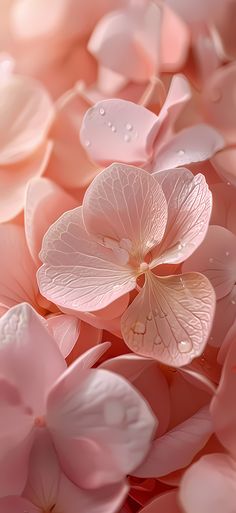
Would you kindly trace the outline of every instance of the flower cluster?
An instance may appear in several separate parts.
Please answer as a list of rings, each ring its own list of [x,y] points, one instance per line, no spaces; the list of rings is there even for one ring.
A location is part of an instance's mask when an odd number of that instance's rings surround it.
[[[0,513],[234,513],[236,509],[236,417],[234,405],[236,386],[236,43],[235,30],[236,0],[2,0],[0,22],[0,427]]]

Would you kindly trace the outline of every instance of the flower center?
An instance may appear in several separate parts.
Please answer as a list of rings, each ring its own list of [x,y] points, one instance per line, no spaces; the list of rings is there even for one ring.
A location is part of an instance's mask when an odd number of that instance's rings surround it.
[[[142,262],[139,267],[140,272],[145,272],[149,270],[149,264],[146,262]]]

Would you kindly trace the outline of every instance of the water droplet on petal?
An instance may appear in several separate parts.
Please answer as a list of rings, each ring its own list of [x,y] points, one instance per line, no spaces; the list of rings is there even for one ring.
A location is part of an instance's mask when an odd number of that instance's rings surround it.
[[[234,299],[232,299],[231,302],[231,304],[235,305],[236,304],[236,300]]]
[[[124,137],[124,141],[126,142],[130,142],[131,138],[129,134],[125,134]]]
[[[152,318],[152,313],[149,313],[147,317],[147,320],[150,321],[151,321],[153,317]]]
[[[92,146],[91,145],[91,142],[88,140],[85,141],[85,146],[88,147]]]
[[[183,340],[178,343],[178,348],[181,353],[187,353],[191,351],[192,349],[192,342],[189,340]]]
[[[109,128],[110,126],[111,128],[112,124],[109,120],[108,125]]]
[[[211,256],[209,259],[209,263],[213,263],[214,260]]]
[[[225,254],[227,256],[227,258],[230,254],[227,250]]]
[[[101,107],[99,110],[101,116],[104,116],[105,115],[105,111],[104,108]]]
[[[134,332],[137,334],[144,334],[146,330],[146,328],[144,324],[140,322],[137,322],[135,325]]]
[[[111,128],[111,129],[114,134],[116,132],[116,128],[113,124]]]
[[[185,153],[186,152],[182,149],[180,149],[179,151],[178,149],[178,154],[179,156],[183,156]]]
[[[126,128],[128,131],[132,131],[133,130],[133,126],[129,123],[126,124]]]

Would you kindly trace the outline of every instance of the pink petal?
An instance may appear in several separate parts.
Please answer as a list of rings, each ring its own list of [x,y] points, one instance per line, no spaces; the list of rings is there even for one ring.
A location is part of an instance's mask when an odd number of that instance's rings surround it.
[[[79,356],[76,361],[75,364],[77,371],[89,369],[94,366],[97,362],[109,348],[110,348],[111,344],[110,342],[104,342],[102,343],[101,343],[96,346],[90,348]]]
[[[177,167],[196,162],[204,161],[210,158],[219,150],[223,148],[224,142],[223,137],[213,128],[207,125],[200,124],[195,126],[185,128],[171,138],[169,142],[161,146],[160,150],[155,152],[155,158],[153,164],[153,168],[155,172]]]
[[[84,149],[80,143],[78,135],[79,133],[83,117],[88,109],[89,105],[82,96],[79,86],[65,93],[57,102],[56,106],[57,110],[56,114],[56,118],[52,128],[52,136],[54,141],[54,145],[52,155],[48,169],[48,176],[62,186],[69,188],[80,188],[87,185],[92,179],[97,172],[96,167],[90,162]]]
[[[52,103],[46,91],[39,82],[32,79],[15,75],[11,75],[6,79],[1,81],[0,88],[1,105],[0,126],[1,139],[0,140],[0,163],[2,166],[11,164],[26,158],[31,154],[43,143],[54,117],[54,111]]]
[[[184,64],[187,57],[190,41],[190,32],[187,26],[180,17],[165,4],[164,3],[162,13],[161,43],[160,66],[162,72],[167,71],[172,72],[181,68]]]
[[[31,432],[28,436],[17,445],[11,448],[8,445],[8,450],[5,456],[0,463],[0,497],[3,497],[13,495],[20,495],[24,488],[26,483],[28,472],[28,463],[30,451],[32,446],[33,438],[33,433]],[[18,418],[17,422],[20,420]],[[17,427],[19,425],[16,423]],[[12,513],[12,510],[9,511]],[[18,510],[15,512],[18,513]]]
[[[83,223],[81,206],[63,215],[48,231],[43,241],[43,246],[40,257],[45,264],[38,271],[38,281],[41,294],[61,307],[84,312],[98,310],[103,308],[124,294],[136,287],[136,273],[130,267],[117,264],[112,250],[97,243],[87,233]]]
[[[36,301],[38,290],[35,273],[36,273],[36,268],[32,260],[27,247],[23,227],[11,224],[0,224],[0,237],[1,247],[5,249],[0,254],[0,264],[1,268],[0,283],[0,305],[3,311],[9,309],[10,307],[22,302],[27,301],[33,306],[37,308],[37,301]],[[19,258],[15,258],[17,254]]]
[[[65,0],[53,0],[48,4],[47,0],[35,0],[32,4],[24,0],[16,0],[12,8],[11,15],[11,22],[14,33],[19,39],[28,40],[35,38],[40,38],[48,37],[58,29],[58,27],[61,28],[63,21],[66,15],[66,4]]]
[[[29,157],[25,160],[18,163],[0,167],[0,185],[1,183],[0,192],[0,222],[5,222],[14,218],[23,210],[25,203],[25,198],[28,182],[33,178],[41,176],[44,172],[51,154],[52,146],[52,142],[45,142]]]
[[[31,451],[28,472],[28,478],[26,486],[22,495],[32,503],[40,507],[40,510],[45,511],[50,511],[50,508],[57,502],[58,490],[60,479],[60,469],[57,457],[50,436],[46,430],[40,430],[37,434],[33,447]]]
[[[159,119],[161,124],[163,124],[161,131],[165,133],[161,135],[167,136],[168,133],[172,132],[176,121],[184,107],[186,103],[190,100],[191,96],[191,90],[187,80],[183,75],[177,75],[179,74],[173,76],[165,102],[159,114]],[[157,143],[159,142],[157,139]]]
[[[192,380],[186,380],[186,378],[182,372],[173,372],[168,376],[171,376],[170,387],[170,398],[171,404],[170,408],[171,414],[169,429],[173,430],[173,429],[195,415],[200,410],[208,405],[212,394],[210,394],[201,388],[197,387],[195,382]],[[200,363],[204,363],[202,359]],[[204,371],[204,366],[202,366],[202,367]]]
[[[217,393],[213,399],[211,405],[211,412],[216,434],[220,441],[233,457],[236,458],[236,441],[235,437],[236,419],[236,412],[234,407],[235,399],[236,374],[235,370],[236,356],[236,349],[235,338],[230,345],[226,356]]]
[[[217,183],[212,186],[213,202],[213,206],[211,220],[211,224],[223,226],[229,230],[236,235],[236,210],[235,195],[235,191],[234,187],[229,184],[221,183]]]
[[[50,336],[46,327],[38,314],[34,311],[30,305],[24,303],[14,307],[7,312],[0,320],[0,375],[10,380],[20,391],[25,402],[33,414],[32,407],[36,415],[44,414],[46,395],[49,388],[66,367],[64,359],[61,354],[54,339]]]
[[[205,85],[202,98],[202,104],[206,120],[223,134],[228,144],[229,143],[235,144],[235,109],[231,107],[234,105],[236,66],[234,62],[220,67],[212,76]]]
[[[157,116],[143,106],[123,100],[117,99],[99,101],[95,106],[88,110],[83,120],[80,135],[81,142],[92,159],[99,164],[109,164],[115,161],[133,164],[141,164],[146,162],[152,155],[154,141],[160,126]],[[103,144],[105,139],[106,145]]]
[[[56,342],[62,354],[65,358],[70,354],[79,336],[80,332],[80,320],[75,317],[69,315],[63,314],[57,315],[51,315],[51,316],[47,318],[47,325],[49,330]]]
[[[207,341],[211,327],[214,314],[215,300],[214,291],[210,283],[203,275],[195,273],[184,274],[179,276],[157,277],[152,273],[147,273],[146,282],[141,291],[122,316],[121,328],[124,339],[130,349],[139,354],[154,358],[163,363],[176,367],[188,364],[197,356],[201,354]]]
[[[115,372],[124,377],[135,386],[150,405],[158,421],[157,435],[160,436],[167,430],[170,418],[170,405],[169,388],[164,374],[159,367],[156,362],[149,359],[142,358],[132,354],[115,357],[106,361],[99,367]],[[158,390],[158,394],[156,394],[156,390]]]
[[[101,342],[102,334],[102,330],[95,327],[87,323],[82,321],[80,324],[80,333],[79,338],[70,355],[68,360],[70,364],[71,363],[86,351],[91,348],[97,345]]]
[[[170,491],[160,495],[151,502],[140,511],[140,513],[181,513],[181,511],[178,505],[177,497],[177,493],[176,490],[171,490],[173,491]]]
[[[87,491],[77,487],[62,474],[61,478],[58,498],[57,503],[58,511],[64,511],[67,513],[75,513],[75,511],[83,511],[87,513],[116,513],[123,502],[128,492],[128,487],[125,481],[108,486],[92,490]]]
[[[40,261],[38,255],[41,248],[43,235],[44,235],[51,224],[64,212],[77,206],[76,200],[51,181],[45,178],[36,178],[30,181],[27,191],[25,209],[25,227],[27,242],[31,255],[37,265],[40,265]]]
[[[233,148],[228,148],[224,149],[218,153],[213,157],[211,161],[215,169],[221,178],[228,183],[230,183],[236,187],[236,173],[235,169],[236,165],[236,147],[231,147]]]
[[[232,325],[228,331],[219,350],[217,357],[217,362],[218,360],[219,364],[223,366],[224,363],[229,350],[230,346],[234,341],[236,337],[236,322],[235,319]]]
[[[0,513],[39,513],[39,509],[24,498],[15,496],[8,496],[10,497],[5,497],[1,499],[0,500]]]
[[[213,431],[212,423],[208,407],[202,407],[197,413],[162,436],[154,441],[146,459],[133,474],[139,477],[153,477],[157,478],[165,475],[185,467],[190,464],[195,455],[203,448]]]
[[[234,285],[230,293],[217,301],[216,304],[216,308],[214,320],[209,340],[209,344],[214,347],[220,347],[222,344],[226,335],[233,324],[235,320],[236,308],[236,285]]]
[[[135,256],[139,259],[161,240],[163,236],[166,224],[166,219],[167,215],[165,198],[162,190],[155,178],[145,171],[134,167],[120,164],[113,164],[96,177],[86,192],[83,203],[83,215],[86,228],[90,233],[118,241],[119,246],[127,250],[131,255]]]
[[[140,464],[148,451],[155,423],[153,414],[139,394],[122,377],[102,369],[81,372],[80,363],[75,362],[53,388],[49,394],[47,408],[47,423],[52,434],[64,470],[67,476],[82,487],[91,488],[118,481]],[[83,458],[74,458],[75,451],[79,455],[80,449],[87,454],[86,466]]]
[[[168,219],[165,234],[159,247],[157,246],[152,252],[152,268],[161,263],[180,263],[192,254],[204,238],[206,234],[211,213],[212,198],[206,181],[203,175],[199,174],[193,177],[185,168],[177,170],[171,170],[156,174],[155,177],[161,185],[167,201],[168,207]]]
[[[160,7],[153,2],[148,1],[140,4],[140,2],[131,4],[125,9],[111,12],[98,23],[89,41],[88,46],[90,51],[102,65],[134,81],[146,81],[153,75],[157,74],[158,59],[160,39],[161,11]]]
[[[200,460],[189,468],[185,474],[182,481],[180,491],[180,503],[183,507],[186,513],[207,513],[211,512],[218,513],[234,513],[235,509],[236,479],[236,467],[235,463],[229,456],[222,454],[211,454],[201,458]]]
[[[211,282],[215,290],[217,299],[221,299],[232,291],[236,280],[236,236],[226,229],[220,226],[210,226],[204,240],[200,246],[190,258],[183,264],[183,270],[187,272],[193,270],[203,273]]]

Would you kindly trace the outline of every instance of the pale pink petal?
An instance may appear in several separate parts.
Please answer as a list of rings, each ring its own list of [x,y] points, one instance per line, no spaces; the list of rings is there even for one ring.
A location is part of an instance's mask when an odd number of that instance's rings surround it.
[[[141,164],[146,162],[152,155],[154,141],[160,126],[160,123],[156,115],[142,106],[128,101],[117,99],[99,101],[95,106],[88,110],[83,120],[80,135],[81,142],[92,159],[98,163],[103,164],[109,164],[115,161],[122,162],[129,164]],[[106,143],[104,146],[104,139]]]
[[[33,414],[32,408],[37,415],[43,414],[45,406],[46,394],[49,388],[63,371],[66,367],[65,361],[60,352],[55,341],[50,335],[43,321],[30,305],[23,303],[12,308],[0,319],[0,375],[8,379],[18,388],[31,412]]]
[[[30,256],[26,243],[24,231],[23,227],[21,226],[10,224],[0,224],[0,244],[3,249],[0,254],[0,264],[1,268],[0,283],[0,306],[3,311],[8,309],[13,306],[25,301],[31,304],[32,306],[37,307],[37,301],[36,301],[38,290],[36,279],[36,267]]]
[[[155,178],[145,171],[134,167],[120,164],[113,164],[106,169],[96,177],[86,192],[83,203],[83,216],[86,228],[91,233],[104,239],[108,238],[115,239],[118,243],[120,247],[126,249],[129,253],[142,261],[144,255],[155,245],[162,240],[165,229],[167,217],[167,213],[165,197],[159,184]]]
[[[158,152],[158,147],[157,147],[154,160],[152,165],[155,172],[186,165],[195,162],[205,161],[214,155],[217,151],[222,149],[224,145],[223,137],[213,128],[204,124],[200,124],[195,126],[185,128],[171,138],[167,143],[162,146]]]
[[[27,500],[21,497],[15,496],[9,496],[0,499],[0,513],[40,513],[39,509]]]
[[[188,82],[184,76],[178,74],[173,76],[165,102],[160,112],[159,117],[160,122],[164,123],[162,127],[162,133],[164,130],[164,136],[171,132],[172,133],[176,121],[184,107],[186,103],[190,100],[191,96],[191,90]]]
[[[166,0],[168,5],[180,15],[188,24],[193,25],[197,24],[212,18],[212,17],[222,5],[222,3],[215,0],[199,0],[197,4],[194,2],[189,2],[189,0]]]
[[[57,503],[56,510],[68,513],[73,513],[81,511],[88,513],[116,513],[128,494],[128,486],[125,481],[93,490],[84,490],[75,486],[72,482],[68,480],[66,476],[62,474],[61,478]]]
[[[88,102],[83,98],[81,89],[82,85],[78,85],[73,89],[64,94],[56,103],[56,118],[52,128],[51,134],[53,138],[54,144],[52,155],[48,168],[47,174],[50,178],[64,187],[71,188],[80,188],[87,185],[97,173],[96,167],[90,162],[86,153],[79,140],[79,133],[83,117],[89,107]]]
[[[60,479],[60,469],[57,457],[50,436],[46,430],[39,430],[35,439],[30,455],[27,484],[22,495],[32,503],[39,506],[42,511],[50,511],[50,508],[57,502],[58,490]]]
[[[200,246],[188,260],[183,265],[183,270],[187,272],[193,270],[203,273],[211,282],[214,288],[216,294],[216,298],[220,299],[229,294],[232,290],[236,281],[236,236],[226,229],[220,226],[210,226],[204,240]]]
[[[152,1],[131,3],[125,10],[121,10],[110,13],[98,23],[89,41],[88,46],[90,51],[102,65],[134,81],[146,81],[153,75],[157,74],[159,61],[160,30],[162,13],[160,7]]]
[[[26,483],[28,472],[28,464],[29,456],[33,441],[33,432],[31,431],[26,438],[21,440],[19,444],[12,447],[11,450],[8,446],[8,450],[5,456],[0,463],[0,497],[4,497],[9,495],[20,495],[24,488]]]
[[[212,165],[222,179],[228,183],[233,184],[231,185],[236,186],[236,148],[234,147],[224,149],[215,155],[211,160]]]
[[[77,201],[54,183],[45,178],[36,178],[30,181],[27,191],[25,203],[25,228],[27,243],[32,257],[38,266],[40,262],[38,255],[41,248],[43,237],[50,225],[57,220],[62,213],[77,206]]]
[[[45,264],[38,271],[38,282],[41,293],[48,299],[63,307],[84,312],[102,309],[113,301],[134,288],[136,283],[136,274],[131,267],[119,265],[112,250],[97,243],[87,233],[84,226],[82,216],[82,208],[78,207],[62,216],[58,221],[51,226],[43,240],[43,245],[40,257]],[[128,253],[121,249],[122,255]]]
[[[236,337],[236,321],[234,321],[227,333],[220,348],[217,356],[217,360],[219,363],[219,364],[223,366],[224,363],[230,347],[231,345],[234,341]]]
[[[126,381],[118,375],[102,369],[97,370],[81,371],[80,362],[76,362],[67,371],[50,392],[47,404],[47,423],[52,434],[65,474],[82,487],[91,488],[118,481],[140,464],[148,451],[155,426],[155,421],[150,409],[135,389]],[[83,452],[83,447],[87,456],[86,469],[83,458],[74,458],[75,451],[79,456],[80,448]],[[80,372],[78,376],[78,367]]]
[[[164,374],[155,361],[137,356],[132,354],[127,354],[113,358],[102,363],[100,367],[115,372],[124,377],[135,386],[150,405],[158,421],[157,431],[156,435],[161,436],[167,430],[170,418],[170,405],[169,388]],[[158,389],[158,395],[156,392]]]
[[[1,429],[0,438],[1,442],[0,453],[0,466],[2,466],[2,462],[11,452],[14,449],[24,441],[32,429],[33,423],[33,419],[27,408],[28,405],[24,403],[16,387],[9,382],[2,378],[0,380],[0,405]]]
[[[210,283],[203,275],[196,273],[189,273],[178,276],[158,277],[149,272],[146,276],[146,282],[141,291],[128,308],[121,320],[121,328],[124,339],[130,349],[141,355],[152,357],[163,363],[176,367],[188,364],[194,358],[202,353],[208,338],[214,314],[215,302],[215,293]]]
[[[105,342],[101,343],[96,346],[90,348],[85,352],[78,357],[75,363],[77,371],[82,370],[80,371],[85,370],[90,368],[97,363],[97,362],[109,348],[110,348],[111,344],[110,342]]]
[[[141,513],[181,513],[181,510],[178,504],[177,494],[176,490],[173,490],[166,493],[160,495],[152,501],[139,512]]]
[[[189,171],[183,168],[178,170],[170,170],[165,172],[157,173],[155,177],[161,185],[167,201],[168,209],[168,217],[166,229],[162,242],[152,252],[152,268],[161,263],[180,263],[191,255],[202,241],[206,234],[211,213],[212,199],[207,183],[203,175],[199,174],[193,177]]]
[[[225,359],[220,381],[216,394],[213,398],[211,405],[211,413],[216,434],[220,441],[233,457],[236,458],[236,440],[235,436],[236,420],[236,412],[234,407],[235,399],[236,373],[236,349],[235,338],[230,345]]]
[[[71,363],[86,351],[91,348],[92,348],[100,343],[102,338],[102,330],[95,327],[87,323],[88,322],[81,321],[80,326],[80,333],[79,338],[77,342],[71,352],[67,361]]]
[[[160,67],[162,72],[172,72],[181,68],[184,64],[188,53],[190,41],[190,32],[187,26],[180,17],[165,4],[164,3],[162,11],[161,43],[160,54]]]
[[[211,224],[216,225],[224,226],[229,230],[236,235],[236,211],[235,192],[235,188],[229,184],[221,183],[217,183],[212,186],[213,202],[212,214],[211,219]]]
[[[62,28],[63,24],[63,19],[65,19],[66,13],[66,4],[65,0],[53,0],[48,4],[47,0],[34,0],[34,2],[29,2],[26,0],[15,0],[11,13],[11,27],[18,39],[29,40],[36,38],[43,38],[55,33],[58,28]]]
[[[172,372],[169,374],[170,384],[170,392],[171,408],[170,406],[171,415],[169,427],[171,430],[180,424],[184,423],[185,421],[194,416],[197,412],[208,405],[211,399],[211,395],[201,388],[197,387],[193,380],[188,382],[182,372]],[[205,362],[202,356],[201,363]]]
[[[229,456],[222,454],[211,454],[203,457],[186,471],[181,483],[179,499],[185,513],[207,513],[211,512],[218,513],[234,513],[235,509],[236,479],[236,464]]]
[[[45,170],[52,151],[52,142],[44,142],[32,155],[25,160],[18,163],[0,167],[0,222],[5,222],[10,220],[17,216],[23,209],[25,204],[25,198],[28,182],[33,178],[41,176]]]
[[[225,66],[221,66],[210,78],[205,85],[202,98],[202,105],[206,120],[224,135],[227,143],[235,144],[235,112],[234,105],[236,66],[235,61]]]
[[[40,83],[32,79],[15,75],[11,75],[6,79],[1,81],[0,86],[1,107],[0,124],[0,165],[6,165],[11,164],[26,158],[31,154],[43,143],[54,117],[54,112],[53,105],[47,92]]]
[[[141,477],[153,477],[157,478],[173,472],[190,464],[195,455],[203,448],[211,435],[213,431],[212,423],[208,407],[202,407],[197,413],[162,436],[153,441],[149,454],[139,468],[135,470],[134,475]]]
[[[80,333],[80,320],[75,317],[69,315],[63,314],[55,314],[47,317],[47,325],[50,332],[54,338],[62,354],[65,358],[70,354],[72,350],[75,345]]]

